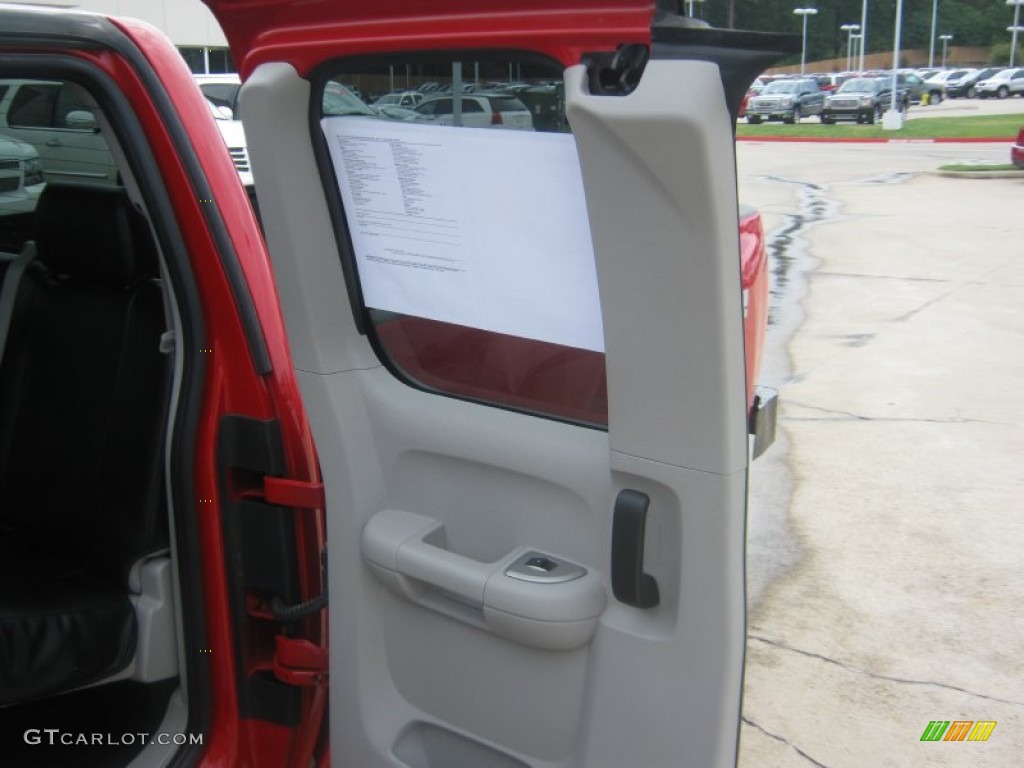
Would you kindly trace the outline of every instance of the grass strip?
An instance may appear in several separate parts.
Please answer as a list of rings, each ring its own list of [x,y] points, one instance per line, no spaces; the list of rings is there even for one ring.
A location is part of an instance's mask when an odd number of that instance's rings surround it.
[[[1021,171],[1024,176],[1024,169],[1020,169],[1011,164],[992,164],[988,165],[982,164],[951,164],[938,167],[940,171],[961,172]]]
[[[943,139],[956,138],[988,138],[1013,140],[1024,123],[1024,107],[1020,114],[990,115],[971,117],[925,118],[907,120],[900,130],[890,131],[883,130],[881,125],[861,125],[845,122],[832,125],[822,125],[816,116],[805,118],[800,124],[791,125],[768,123],[749,125],[742,121],[737,124],[736,136],[749,138],[766,137],[829,138]]]

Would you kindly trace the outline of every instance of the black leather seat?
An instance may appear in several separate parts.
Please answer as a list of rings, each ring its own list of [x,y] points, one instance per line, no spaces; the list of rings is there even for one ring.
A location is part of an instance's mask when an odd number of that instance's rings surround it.
[[[103,679],[125,668],[133,657],[136,639],[135,616],[128,589],[128,571],[136,560],[168,545],[161,476],[170,358],[158,350],[165,324],[155,248],[145,220],[130,204],[122,189],[51,185],[42,194],[36,216],[37,257],[22,279],[0,374],[0,705],[59,693]]]

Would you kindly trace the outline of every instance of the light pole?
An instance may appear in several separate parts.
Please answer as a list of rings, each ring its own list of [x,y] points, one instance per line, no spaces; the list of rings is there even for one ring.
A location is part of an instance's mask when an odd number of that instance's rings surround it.
[[[865,53],[867,29],[867,4],[868,0],[862,0],[862,12],[860,28],[861,28],[860,35],[860,50],[858,71],[863,73],[865,66]]]
[[[902,114],[899,110],[898,95],[898,80],[899,54],[901,42],[902,19],[903,11],[903,0],[897,0],[895,25],[890,97],[890,107],[883,117],[883,130],[899,130],[902,126]]]
[[[807,30],[807,22],[808,16],[817,14],[817,9],[813,8],[796,8],[793,13],[802,17],[803,25],[801,59],[801,74],[804,74],[806,69]]]
[[[934,52],[937,26],[937,18],[938,0],[933,0],[929,53],[928,67],[931,68],[933,67]]]
[[[859,31],[861,25],[857,24],[844,24],[840,26],[840,30],[847,32],[847,72],[852,68],[852,49],[853,33]]]
[[[695,2],[705,2],[705,0],[687,0],[688,10],[688,16],[694,17],[694,6]]]
[[[947,48],[948,42],[955,37],[951,34],[944,34],[939,36],[939,38],[942,42],[943,47],[942,50],[942,67],[945,68],[946,66],[947,54]]]
[[[855,34],[851,36],[854,43],[854,54],[851,63],[851,72],[853,67],[857,65],[858,59],[863,53],[863,34]]]
[[[1007,31],[1012,32],[1011,44],[1011,48],[1009,66],[1014,67],[1015,54],[1017,45],[1017,37],[1018,33],[1024,32],[1024,26],[1015,25],[1011,27],[1007,27]]]
[[[1019,17],[1021,5],[1024,4],[1024,0],[1006,0],[1006,5],[1014,5],[1014,17],[1013,26],[1006,29],[1012,32],[1009,67],[1013,67],[1014,65],[1017,42],[1017,33],[1024,30],[1020,28]]]

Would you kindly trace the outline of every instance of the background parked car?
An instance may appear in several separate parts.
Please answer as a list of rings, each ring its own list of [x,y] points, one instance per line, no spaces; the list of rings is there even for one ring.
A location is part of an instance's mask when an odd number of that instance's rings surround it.
[[[38,154],[30,144],[0,134],[0,217],[32,212],[35,207],[34,202],[38,195],[44,181]]]
[[[565,91],[564,82],[529,84],[524,88],[516,90],[515,95],[530,111],[534,130],[543,131],[564,132],[568,131],[568,124],[565,115]]]
[[[952,98],[966,97],[967,98],[974,98],[977,96],[976,85],[979,81],[984,80],[994,75],[1002,69],[998,67],[991,67],[982,69],[970,70],[968,74],[962,75],[957,78],[951,78],[947,83],[946,89],[947,97]]]
[[[872,124],[881,119],[882,113],[889,108],[891,101],[891,78],[872,77],[850,79],[842,85],[836,93],[828,96],[825,101],[825,106],[821,115],[821,121],[826,124],[833,124],[839,120],[853,120],[859,123]],[[909,105],[909,94],[901,88],[898,92],[898,101],[901,111],[906,111]]]
[[[24,239],[18,233],[28,226],[40,193],[45,186],[38,154],[30,144],[0,134],[0,251],[11,251],[17,249],[15,245]]]
[[[194,75],[193,78],[198,85],[204,96],[215,105],[230,110],[233,119],[241,120],[241,115],[239,105],[239,95],[241,88],[241,81],[238,74],[230,74],[207,75]]]
[[[100,133],[88,99],[77,85],[67,82],[0,80],[0,132],[29,144],[35,148],[46,180],[83,181],[106,184],[117,183],[117,170],[111,160],[106,141]]]
[[[386,94],[375,100],[372,106],[394,106],[412,109],[424,100],[426,94],[416,91],[403,91]]]
[[[967,69],[948,69],[939,71],[928,77],[924,78],[926,83],[939,88],[945,90],[950,80],[961,76],[972,71]]]
[[[950,69],[939,73],[929,80],[934,81],[941,82],[946,91],[947,98],[954,97],[950,90],[952,85],[971,76],[977,70],[973,68],[961,68],[959,69]]]
[[[213,115],[243,184],[249,193],[251,199],[255,202],[254,182],[250,167],[247,142],[240,116],[239,96],[241,84],[237,75],[227,74],[223,75],[206,75],[194,77],[207,99]],[[369,107],[349,87],[336,82],[330,82],[325,87],[323,101],[324,114],[336,115],[355,115],[375,118],[382,117],[398,120],[411,120],[419,118],[412,110],[396,106]]]
[[[825,95],[820,89],[817,80],[810,78],[794,78],[785,80],[778,80],[767,85],[759,95],[750,99],[747,104],[746,115],[748,123],[757,124],[765,120],[780,120],[789,124],[797,122],[803,117],[811,115],[820,114],[824,105]]]
[[[1024,68],[1008,68],[999,71],[985,80],[979,81],[976,85],[977,95],[981,98],[992,96],[1002,99],[1014,94],[1024,96]]]
[[[907,89],[910,103],[925,103],[925,95],[929,104],[939,104],[945,98],[945,85],[941,83],[927,81],[916,73],[897,73],[898,87]]]
[[[513,96],[498,94],[473,94],[461,96],[461,124],[467,127],[500,128],[523,130],[534,130],[531,114],[522,101]],[[415,111],[426,120],[440,125],[454,125],[454,104],[455,100],[451,95],[434,98],[428,98],[416,107]]]
[[[215,119],[217,127],[228,149],[241,181],[248,191],[252,189],[254,182],[250,166],[246,139],[243,125],[241,121],[234,118],[231,110],[226,107],[218,106],[207,98],[211,113]]]
[[[391,105],[382,105],[374,104],[371,107],[376,116],[393,120],[410,121],[415,121],[424,119],[413,109]]]
[[[738,117],[745,117],[748,104],[750,99],[758,95],[763,91],[767,84],[763,78],[759,77],[754,82],[747,91],[741,101],[738,114]]]
[[[855,76],[849,73],[815,73],[808,76],[817,81],[819,89],[827,93],[833,92],[839,88],[843,82]]]

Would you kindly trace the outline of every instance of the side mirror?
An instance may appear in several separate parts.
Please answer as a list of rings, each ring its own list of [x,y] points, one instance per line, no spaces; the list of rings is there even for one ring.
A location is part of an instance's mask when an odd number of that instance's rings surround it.
[[[64,122],[67,127],[73,129],[98,131],[98,125],[95,116],[91,111],[85,110],[73,110],[66,114]]]

